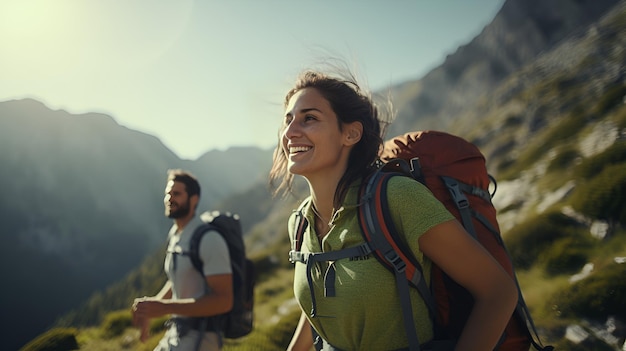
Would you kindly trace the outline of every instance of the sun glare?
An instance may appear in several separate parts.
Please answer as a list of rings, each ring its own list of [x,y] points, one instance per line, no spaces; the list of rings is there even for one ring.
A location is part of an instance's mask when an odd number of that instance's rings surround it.
[[[26,79],[30,77],[45,78],[60,77],[68,75],[78,76],[94,72],[123,69],[142,64],[157,58],[169,49],[185,29],[193,6],[193,1],[178,1],[168,5],[154,4],[150,1],[128,2],[123,1],[107,3],[96,1],[56,0],[11,0],[0,2],[0,72],[4,78]]]
[[[70,1],[27,1],[4,1],[0,3],[0,48],[2,52],[0,59],[5,70],[4,75],[16,75],[20,77],[26,74],[42,74],[46,75],[67,69],[72,62],[68,59],[71,55],[68,43],[76,41],[80,33],[75,30],[77,6],[70,6]]]

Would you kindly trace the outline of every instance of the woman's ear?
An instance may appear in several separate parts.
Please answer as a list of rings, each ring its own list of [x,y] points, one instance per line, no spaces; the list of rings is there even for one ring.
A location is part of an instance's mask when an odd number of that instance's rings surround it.
[[[346,125],[344,129],[345,140],[347,146],[351,146],[359,142],[362,136],[363,128],[362,124],[359,122],[353,122]]]

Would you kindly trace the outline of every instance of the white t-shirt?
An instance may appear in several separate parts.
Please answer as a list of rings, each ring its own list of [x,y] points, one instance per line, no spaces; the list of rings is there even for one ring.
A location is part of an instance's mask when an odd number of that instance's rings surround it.
[[[167,252],[164,265],[165,271],[172,285],[172,299],[197,298],[205,294],[205,278],[200,276],[199,272],[194,268],[188,255],[182,255],[180,253],[189,251],[189,242],[194,230],[203,223],[198,217],[194,217],[186,226],[181,233],[176,234],[177,228],[175,223],[170,230]],[[205,233],[200,242],[199,251],[199,256],[203,263],[203,267],[205,276],[221,274],[230,274],[232,273],[228,248],[226,243],[219,233],[213,231],[209,231]]]

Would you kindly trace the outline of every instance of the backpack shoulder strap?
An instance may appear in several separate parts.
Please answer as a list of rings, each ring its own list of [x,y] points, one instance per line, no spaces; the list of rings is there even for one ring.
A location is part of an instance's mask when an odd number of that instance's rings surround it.
[[[374,255],[380,262],[394,273],[402,310],[406,334],[410,350],[419,350],[419,342],[416,331],[409,291],[409,285],[413,286],[418,290],[430,312],[431,319],[435,317],[435,304],[424,278],[421,266],[394,228],[387,202],[387,184],[390,178],[400,174],[378,170],[361,186],[361,206],[359,206],[359,221],[365,241],[369,242]]]
[[[300,261],[293,255],[297,255],[300,253],[302,246],[304,233],[308,226],[308,222],[304,215],[303,211],[306,206],[310,203],[312,197],[308,197],[302,201],[298,208],[292,212],[291,217],[293,220],[293,237],[291,241],[291,250],[289,254],[291,262]]]
[[[201,258],[200,259],[199,250],[200,242],[206,232],[210,230],[215,230],[214,226],[207,223],[204,223],[197,227],[194,231],[190,239],[188,255],[194,268],[204,277],[203,262]]]
[[[389,268],[403,272],[405,278],[422,296],[434,317],[435,304],[430,290],[424,278],[422,268],[406,243],[395,228],[387,201],[387,184],[393,176],[404,176],[404,174],[383,172],[379,171],[370,177],[361,189],[361,206],[359,206],[359,221],[365,241],[369,241],[376,256],[383,264]]]

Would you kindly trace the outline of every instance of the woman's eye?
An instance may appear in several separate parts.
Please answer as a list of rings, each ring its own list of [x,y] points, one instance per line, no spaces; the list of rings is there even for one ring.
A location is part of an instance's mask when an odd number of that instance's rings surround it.
[[[307,121],[314,120],[316,119],[315,116],[311,115],[305,115],[304,120]]]

